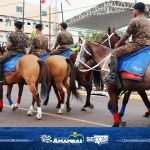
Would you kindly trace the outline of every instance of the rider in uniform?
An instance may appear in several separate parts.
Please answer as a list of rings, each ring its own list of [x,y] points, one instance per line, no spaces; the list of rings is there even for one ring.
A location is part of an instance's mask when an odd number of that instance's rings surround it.
[[[134,12],[133,10],[134,17],[129,23],[129,25],[126,31],[126,34],[116,43],[115,48],[112,53],[110,62],[109,67],[110,65],[110,72],[106,78],[105,81],[113,85],[115,85],[117,79],[118,65],[118,58],[125,55],[139,50],[147,46],[150,46],[150,23],[148,19],[144,16],[145,8],[145,4],[141,2],[134,4]],[[132,37],[132,42],[129,43],[124,46],[120,47],[131,35]]]
[[[8,35],[8,40],[6,46],[7,51],[5,52],[4,53],[1,57],[0,55],[0,83],[2,86],[3,82],[3,76],[2,63],[3,63],[9,58],[19,53],[26,53],[25,48],[27,48],[28,44],[28,36],[24,33],[22,32],[23,22],[17,21],[14,23],[15,29],[15,31],[10,33],[9,37]]]
[[[56,55],[57,55],[61,53],[62,52],[67,51],[65,50],[70,49],[71,46],[70,45],[74,43],[73,40],[72,34],[66,31],[67,27],[68,27],[67,24],[68,23],[63,22],[61,23],[60,24],[60,29],[62,31],[58,34],[56,42],[54,47],[51,53],[49,54]]]
[[[35,26],[36,30],[36,34],[31,43],[31,47],[29,53],[30,55],[31,53],[39,57],[41,55],[48,52],[48,39],[42,32],[42,27],[43,29],[42,24],[38,24]]]

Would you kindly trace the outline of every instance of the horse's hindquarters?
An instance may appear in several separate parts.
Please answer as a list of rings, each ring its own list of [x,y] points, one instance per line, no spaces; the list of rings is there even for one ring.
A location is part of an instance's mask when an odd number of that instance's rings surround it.
[[[123,82],[125,89],[133,91],[145,90],[150,89],[150,65],[149,65],[146,70],[142,81],[137,81],[124,79],[123,78]]]

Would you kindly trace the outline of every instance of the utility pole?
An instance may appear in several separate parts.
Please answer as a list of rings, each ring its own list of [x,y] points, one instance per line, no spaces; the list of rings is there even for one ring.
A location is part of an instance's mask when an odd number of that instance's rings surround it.
[[[51,44],[51,0],[50,0],[49,9],[49,49],[51,49],[51,46],[50,48]]]
[[[42,7],[41,0],[40,1],[40,22],[42,25]]]
[[[62,23],[64,21],[63,8],[62,0],[60,0],[61,5],[61,9],[62,19]]]
[[[23,23],[25,26],[25,20],[24,22],[25,16],[25,0],[23,0]],[[23,27],[23,32],[24,30],[24,25]]]

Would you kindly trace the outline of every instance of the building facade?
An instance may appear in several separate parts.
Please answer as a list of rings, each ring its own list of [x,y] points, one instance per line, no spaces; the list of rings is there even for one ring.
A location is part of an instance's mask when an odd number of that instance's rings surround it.
[[[7,41],[7,37],[8,35],[11,31],[14,31],[14,22],[17,20],[23,21],[23,0],[2,0],[4,1],[0,1],[0,43],[5,42]],[[57,29],[57,25],[58,19],[57,13],[53,13],[57,11],[57,4],[52,6],[51,7],[45,4],[42,4],[42,10],[41,12],[42,16],[43,32],[49,39],[50,44],[54,44],[55,39],[58,31]],[[40,23],[40,5],[33,4],[25,2],[24,21],[24,32],[28,34],[30,38],[31,33],[35,31],[35,25],[38,23]],[[50,12],[50,14],[52,13],[52,15],[49,15]]]

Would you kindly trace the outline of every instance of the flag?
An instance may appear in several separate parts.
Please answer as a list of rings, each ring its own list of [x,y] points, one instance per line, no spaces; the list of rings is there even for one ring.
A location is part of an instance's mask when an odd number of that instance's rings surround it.
[[[67,0],[65,1],[71,6],[70,2]]]
[[[46,3],[46,0],[40,0],[40,2],[41,4]]]

